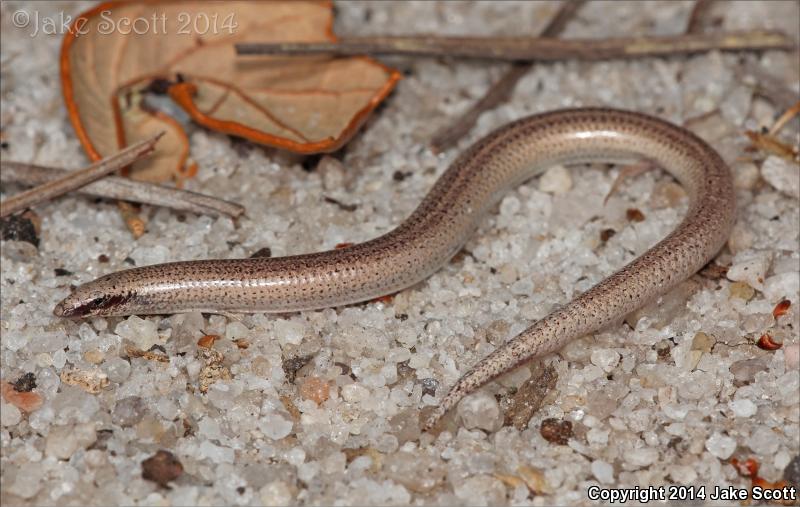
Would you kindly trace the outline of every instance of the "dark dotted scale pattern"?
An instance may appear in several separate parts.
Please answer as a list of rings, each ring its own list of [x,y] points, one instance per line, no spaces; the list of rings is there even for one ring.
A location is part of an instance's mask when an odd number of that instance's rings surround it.
[[[614,161],[645,158],[668,170],[685,188],[690,200],[688,215],[669,236],[622,269],[560,309],[537,322],[476,365],[458,381],[428,422],[428,427],[467,394],[520,363],[559,348],[569,340],[596,330],[626,315],[696,272],[716,254],[730,234],[735,214],[735,198],[730,171],[716,152],[700,139],[684,129],[644,114],[599,108],[582,108],[535,115],[511,123],[484,137],[456,159],[409,218],[388,234],[370,241],[339,250],[290,257],[192,261],[142,267],[111,274],[81,286],[56,307],[55,315],[75,317],[208,311],[285,312],[337,306],[367,300],[400,290],[427,278],[458,251],[488,211],[506,191],[554,164],[605,160]]]

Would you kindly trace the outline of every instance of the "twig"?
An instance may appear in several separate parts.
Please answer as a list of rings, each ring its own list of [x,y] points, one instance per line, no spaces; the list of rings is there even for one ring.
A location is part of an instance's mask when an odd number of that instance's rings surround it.
[[[770,135],[748,130],[744,133],[750,140],[756,149],[769,154],[773,154],[795,163],[800,162],[800,151],[797,147],[786,144],[782,142]]]
[[[234,217],[240,216],[246,210],[241,205],[202,194],[129,179],[115,176],[107,176],[76,190],[81,193],[109,199],[116,199],[170,208],[175,210],[216,216],[227,215]],[[15,182],[27,185],[39,185],[56,179],[63,175],[65,171],[61,169],[3,160],[0,164],[0,182]]]
[[[788,109],[778,118],[774,124],[769,130],[769,135],[773,136],[777,135],[782,128],[789,122],[794,118],[800,114],[800,101],[798,101],[792,107]]]
[[[493,84],[482,98],[450,125],[438,131],[434,136],[431,142],[431,149],[435,152],[441,152],[452,146],[472,129],[482,113],[495,108],[502,103],[507,101],[512,94],[518,82],[532,67],[531,63],[514,62],[511,67],[498,81]],[[568,0],[563,2],[559,10],[541,33],[541,37],[556,37],[565,27],[568,22],[581,7],[585,4],[585,0]]]
[[[69,172],[66,175],[10,197],[0,203],[0,217],[6,216],[81,187],[132,163],[153,151],[156,143],[162,136],[164,132],[128,147],[114,155],[99,161],[84,169]]]
[[[713,0],[696,0],[691,11],[685,32],[686,33],[700,33],[707,22],[707,19]]]
[[[590,60],[688,54],[712,50],[735,51],[777,49],[790,49],[795,47],[794,41],[781,32],[760,30],[707,34],[686,34],[667,36],[651,36],[597,39],[570,39],[510,37],[443,37],[428,35],[343,38],[336,42],[294,43],[236,43],[237,54],[244,55],[292,54],[297,55],[331,54],[338,55],[395,55],[468,58],[513,61],[552,61],[569,59]]]

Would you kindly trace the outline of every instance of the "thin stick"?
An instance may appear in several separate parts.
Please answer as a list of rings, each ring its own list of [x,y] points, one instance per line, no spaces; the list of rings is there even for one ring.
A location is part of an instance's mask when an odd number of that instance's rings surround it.
[[[431,149],[437,153],[441,152],[453,146],[473,128],[481,114],[496,107],[509,99],[513,92],[519,80],[531,70],[533,64],[529,63],[514,62],[503,76],[489,88],[485,95],[450,125],[438,131],[434,136],[431,142]],[[562,32],[568,22],[583,5],[586,0],[568,0],[562,3],[559,10],[541,33],[541,37],[555,37]]]
[[[794,41],[781,32],[760,30],[756,31],[703,34],[690,34],[597,39],[570,39],[510,37],[443,37],[427,35],[343,38],[336,42],[294,43],[244,43],[236,44],[237,53],[241,55],[307,55],[322,54],[345,55],[395,55],[468,58],[513,61],[552,61],[569,59],[590,60],[688,54],[712,50],[735,51],[777,49],[790,49],[795,47]]]
[[[128,165],[152,152],[156,143],[162,136],[164,132],[128,147],[114,155],[97,162],[86,168],[76,171],[72,171],[60,178],[43,184],[10,197],[0,203],[0,217],[6,216],[81,187],[123,167]]]
[[[789,122],[794,118],[800,114],[800,101],[797,101],[792,107],[788,109],[778,118],[774,124],[769,130],[769,135],[773,136],[777,135],[782,128]]]
[[[202,194],[129,179],[115,176],[107,176],[76,190],[81,193],[109,199],[115,199],[170,208],[175,210],[216,216],[223,215],[239,217],[246,209],[241,205]],[[66,172],[62,169],[9,161],[1,161],[0,166],[0,182],[15,182],[30,186],[39,185],[59,178]]]

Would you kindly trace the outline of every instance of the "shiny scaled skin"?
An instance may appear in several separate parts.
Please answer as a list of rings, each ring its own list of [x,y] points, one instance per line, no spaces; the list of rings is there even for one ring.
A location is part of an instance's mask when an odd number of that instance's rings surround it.
[[[508,190],[553,165],[577,162],[650,160],[673,175],[684,186],[691,202],[686,217],[671,234],[626,266],[569,303],[540,320],[475,365],[452,388],[425,426],[429,427],[464,396],[499,375],[528,360],[559,348],[572,339],[596,330],[620,318],[692,275],[715,255],[729,236],[735,216],[735,197],[729,169],[715,151],[692,133],[656,118],[637,113],[609,109],[583,108],[538,114],[509,123],[478,141],[453,162],[410,217],[394,230],[378,238],[340,250],[288,257],[178,262],[137,268],[107,275],[81,286],[55,307],[55,315],[74,318],[118,315],[172,313],[192,311],[227,312],[285,312],[337,306],[366,300],[396,292],[426,278],[449,260],[473,233],[483,216]]]

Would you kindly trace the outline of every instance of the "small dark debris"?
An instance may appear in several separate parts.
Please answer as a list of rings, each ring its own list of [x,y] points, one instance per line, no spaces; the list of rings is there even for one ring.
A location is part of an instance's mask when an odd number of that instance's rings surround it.
[[[155,78],[142,90],[146,93],[151,93],[157,95],[166,95],[170,87],[176,83],[164,78]]]
[[[38,248],[39,244],[39,240],[35,225],[31,219],[25,216],[19,215],[11,215],[0,220],[0,232],[3,240],[22,241],[27,242]]]
[[[671,348],[667,345],[660,346],[662,347],[656,349],[658,358],[661,361],[669,361],[671,356],[670,357]]]
[[[626,210],[626,218],[630,221],[637,222],[641,222],[645,220],[645,215],[638,209],[634,208],[630,208]]]
[[[533,415],[538,412],[549,392],[555,388],[558,379],[558,375],[553,365],[549,365],[544,368],[540,369],[511,395],[509,406],[505,411],[505,422],[512,425],[521,431],[525,429]]]
[[[86,450],[96,450],[105,451],[107,448],[107,443],[113,435],[113,429],[101,429],[96,432],[96,441]]]
[[[439,384],[438,380],[434,378],[423,378],[421,382],[423,389],[423,395],[427,394],[431,396],[435,396],[436,389],[438,388]]]
[[[246,488],[242,486],[239,487],[238,486],[236,490],[239,495],[245,494]]]
[[[617,233],[616,232],[615,230],[610,228],[606,228],[608,229],[603,229],[600,233],[600,239],[602,243],[606,242]]]
[[[413,174],[411,171],[402,171],[398,170],[393,173],[393,180],[397,182],[401,182],[405,180],[405,179]]]
[[[164,353],[162,354],[167,354],[166,348],[159,344],[155,344],[149,348],[147,352],[153,352],[158,351]]]
[[[183,436],[184,438],[192,436],[195,434],[195,429],[193,423],[187,418],[183,418],[182,421],[183,431],[184,429]]]
[[[351,369],[347,364],[340,362],[334,362],[334,366],[339,366],[341,369],[341,375],[351,375]]]
[[[135,260],[134,259],[130,257],[126,257],[123,262],[130,265],[135,266],[136,264]]]
[[[254,252],[251,256],[250,254],[250,258],[270,258],[272,255],[271,248],[269,247],[264,247]]]
[[[704,266],[698,273],[705,278],[713,280],[717,280],[725,277],[729,268],[728,266],[724,266],[720,265],[713,261]]]
[[[65,276],[69,276],[74,274],[73,272],[63,268],[55,268],[54,271],[55,276],[58,277]]]
[[[408,319],[408,315],[404,313],[400,313],[402,314],[397,315],[397,318],[402,321],[404,321]]]
[[[20,392],[29,392],[33,390],[36,386],[36,381],[34,373],[26,373],[20,377],[13,383],[13,387],[15,391]]]
[[[183,467],[181,463],[171,452],[164,450],[158,450],[156,454],[146,459],[142,463],[142,478],[148,480],[155,482],[165,488],[170,488],[167,483],[180,477],[183,472]]]
[[[490,267],[490,273],[494,275],[495,274],[497,273],[497,269],[493,267]]]
[[[783,479],[790,485],[796,487],[800,487],[800,455],[796,455],[790,462],[786,467],[783,472]]]
[[[5,141],[1,141],[3,142],[0,142],[0,148],[4,150],[8,149],[9,147],[9,143]]]
[[[314,172],[318,165],[320,160],[325,154],[317,154],[315,155],[311,155],[307,156],[301,161],[301,165],[303,169],[307,172]]]
[[[282,362],[282,369],[284,370],[287,380],[291,384],[295,383],[297,372],[313,358],[313,354],[303,356],[299,356],[287,359]]]
[[[679,445],[683,442],[683,438],[679,436],[674,436],[676,437],[671,438],[667,445],[667,447],[675,450],[678,450],[678,445]]]
[[[361,447],[357,448],[346,448],[341,450],[345,454],[346,460],[348,464],[357,458],[364,455],[368,452],[368,447]]]
[[[179,223],[183,223],[187,220],[187,216],[186,215],[181,213],[176,215],[176,219]]]
[[[99,263],[108,263],[110,260],[109,256],[105,254],[100,254],[97,259]]]
[[[356,204],[345,204],[333,198],[324,195],[324,201],[328,203],[333,204],[340,208],[341,210],[351,212],[355,211],[359,206]]]
[[[549,418],[542,421],[540,429],[540,433],[546,441],[560,445],[566,445],[568,441],[573,435],[572,423],[569,421],[564,421],[554,418]]]
[[[463,263],[464,260],[469,254],[470,253],[463,249],[461,249],[451,258],[450,263],[453,264],[458,264]]]
[[[397,363],[397,372],[399,377],[402,378],[412,374],[416,371],[409,366],[409,360],[408,360]]]

